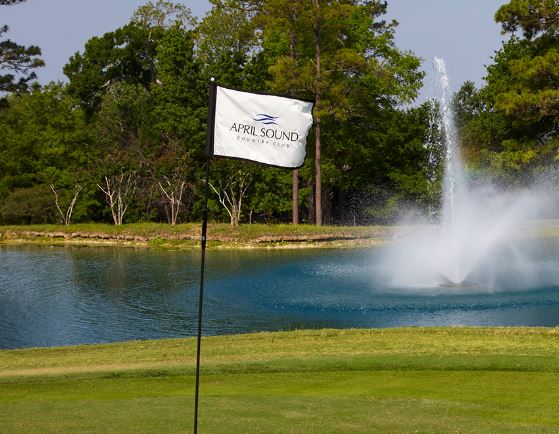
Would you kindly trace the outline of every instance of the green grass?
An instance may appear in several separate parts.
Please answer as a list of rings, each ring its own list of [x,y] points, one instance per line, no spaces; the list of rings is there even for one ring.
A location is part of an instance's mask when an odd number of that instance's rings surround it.
[[[400,329],[299,331],[204,338],[202,350],[203,363],[200,408],[200,432],[233,433],[442,432],[559,432],[559,329],[533,328],[404,328]],[[48,433],[53,432],[188,432],[192,430],[195,342],[192,338],[88,346],[0,351],[0,432]]]
[[[56,225],[0,226],[0,244],[95,245],[111,245],[170,249],[188,249],[200,247],[201,225],[197,223],[190,223],[174,225],[159,223],[136,223],[117,226],[111,224],[83,223],[68,226]],[[342,247],[367,246],[387,242],[393,238],[395,227],[387,226],[326,226],[279,224],[247,224],[236,227],[222,223],[211,223],[208,227],[208,248],[298,247]],[[543,237],[547,238],[559,236],[559,222],[554,220],[535,221],[532,226],[518,229],[514,236],[527,237]],[[428,226],[415,225],[408,227],[399,227],[413,231],[429,230]]]
[[[91,244],[98,243],[126,245],[142,245],[154,248],[185,248],[198,247],[201,234],[201,225],[196,223],[172,225],[157,223],[142,223],[119,225],[89,223],[91,224],[76,224],[68,226],[52,225],[0,226],[0,243],[19,243],[52,244],[74,243]],[[228,224],[212,223],[208,225],[208,247],[247,247],[279,245],[283,243],[308,245],[336,241],[373,240],[382,241],[389,236],[392,228],[385,226],[351,227],[279,224],[268,225],[257,224],[232,227]]]

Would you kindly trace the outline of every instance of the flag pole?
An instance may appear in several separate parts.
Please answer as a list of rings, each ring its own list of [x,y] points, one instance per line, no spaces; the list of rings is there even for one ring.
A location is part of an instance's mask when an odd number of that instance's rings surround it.
[[[208,199],[209,185],[210,163],[213,150],[215,115],[216,85],[214,78],[212,77],[210,85],[207,125],[206,164],[205,177],[204,200],[201,243],[200,291],[199,292],[198,317],[197,340],[196,363],[195,396],[194,421],[194,426],[193,433],[197,434],[198,430],[199,387],[200,379],[200,364],[202,325],[205,267],[205,257],[207,234],[208,212]]]

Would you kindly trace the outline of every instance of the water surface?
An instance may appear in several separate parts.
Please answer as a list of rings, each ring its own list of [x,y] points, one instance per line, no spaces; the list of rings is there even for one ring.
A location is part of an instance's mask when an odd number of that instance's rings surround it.
[[[554,255],[557,245],[537,248],[541,258],[538,274],[547,277],[521,286],[512,269],[498,282],[464,289],[432,288],[393,288],[385,278],[381,260],[383,248],[374,249],[207,251],[204,335],[211,335],[305,328],[333,327],[337,328],[458,325],[498,325],[559,326],[559,267]],[[17,247],[1,246],[0,254],[0,348],[13,348],[121,341],[126,340],[192,336],[196,335],[199,282],[199,252],[170,251],[124,248],[94,247]]]

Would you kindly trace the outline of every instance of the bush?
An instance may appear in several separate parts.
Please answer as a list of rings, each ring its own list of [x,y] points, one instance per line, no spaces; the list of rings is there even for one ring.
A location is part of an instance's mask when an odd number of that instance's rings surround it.
[[[5,197],[0,205],[0,223],[7,224],[30,224],[53,223],[57,221],[57,213],[54,202],[52,191],[45,185],[37,185],[32,187],[16,189]]]

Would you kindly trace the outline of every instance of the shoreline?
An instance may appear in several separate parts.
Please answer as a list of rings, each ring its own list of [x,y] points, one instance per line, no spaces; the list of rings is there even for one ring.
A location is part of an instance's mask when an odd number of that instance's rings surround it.
[[[207,249],[295,249],[328,248],[354,248],[380,246],[393,242],[400,234],[418,234],[424,231],[431,231],[436,227],[432,225],[388,226],[325,226],[278,224],[266,225],[262,224],[244,225],[236,227],[220,223],[212,223],[208,225]],[[141,223],[118,226],[106,224],[77,224],[66,227],[58,225],[0,226],[0,246],[34,245],[39,246],[97,246],[180,250],[199,249],[201,245],[201,225],[197,223],[180,224],[175,226],[157,223]],[[513,233],[512,237],[545,238],[559,237],[559,222],[554,220],[546,222],[536,222],[532,225],[519,228]]]
[[[146,226],[124,225],[120,227],[104,225],[97,227],[84,228],[79,225],[67,227],[37,226],[0,227],[0,245],[49,245],[72,246],[97,246],[174,249],[200,249],[201,225],[197,224],[171,226],[151,224]],[[392,228],[376,226],[372,227],[327,227],[276,225],[248,225],[234,228],[223,224],[212,224],[208,226],[207,249],[291,249],[314,248],[342,248],[365,247],[384,244],[392,237]]]

